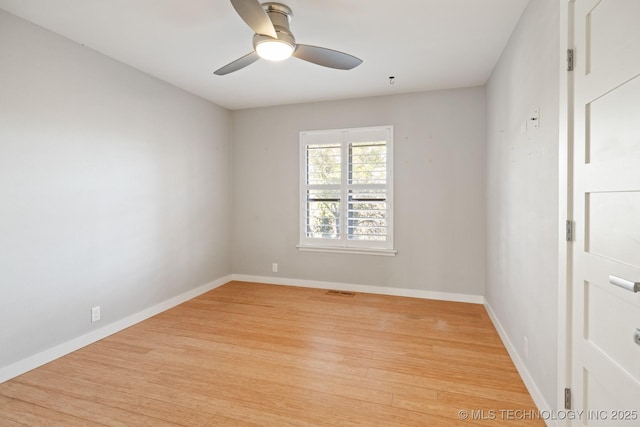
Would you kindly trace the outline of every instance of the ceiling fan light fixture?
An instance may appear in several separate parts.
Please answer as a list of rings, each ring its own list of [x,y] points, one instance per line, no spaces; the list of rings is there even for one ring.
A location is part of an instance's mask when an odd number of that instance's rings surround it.
[[[281,61],[289,58],[293,53],[294,49],[293,45],[282,40],[275,39],[267,40],[259,41],[256,45],[255,49],[258,55],[265,60],[274,61]]]
[[[230,0],[234,9],[254,32],[253,41],[253,51],[215,71],[214,75],[225,75],[239,70],[253,63],[261,58],[271,61],[281,61],[293,56],[304,61],[330,68],[344,70],[350,70],[361,64],[362,60],[346,53],[321,47],[302,44],[297,44],[289,25],[293,14],[290,8],[284,4],[272,2],[261,3],[257,0]]]

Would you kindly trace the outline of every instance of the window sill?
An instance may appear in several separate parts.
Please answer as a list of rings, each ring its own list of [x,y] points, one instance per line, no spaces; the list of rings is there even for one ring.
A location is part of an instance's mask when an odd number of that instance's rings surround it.
[[[309,246],[297,245],[298,250],[302,252],[310,252],[333,253],[355,254],[360,255],[392,256],[396,256],[397,252],[398,251],[391,249],[358,248],[333,247],[329,246]]]

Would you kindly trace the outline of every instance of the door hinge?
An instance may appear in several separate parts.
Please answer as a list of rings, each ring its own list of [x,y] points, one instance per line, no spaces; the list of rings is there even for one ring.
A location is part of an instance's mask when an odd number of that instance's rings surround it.
[[[565,388],[564,391],[564,409],[568,410],[571,409],[571,389],[569,388]]]
[[[566,220],[566,240],[567,242],[571,242],[575,240],[574,231],[574,221],[570,220]]]
[[[573,71],[574,67],[574,53],[573,49],[567,49],[567,71]]]

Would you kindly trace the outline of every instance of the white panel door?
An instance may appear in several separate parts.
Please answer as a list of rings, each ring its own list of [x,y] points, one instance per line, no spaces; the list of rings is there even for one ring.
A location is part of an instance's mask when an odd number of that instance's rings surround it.
[[[575,67],[574,72],[574,174],[573,203],[575,216],[576,236],[573,252],[573,344],[572,373],[573,408],[585,412],[573,425],[604,426],[640,426],[640,345],[633,340],[637,329],[640,334],[640,293],[611,284],[610,275],[640,283],[640,0],[576,0],[574,10]]]

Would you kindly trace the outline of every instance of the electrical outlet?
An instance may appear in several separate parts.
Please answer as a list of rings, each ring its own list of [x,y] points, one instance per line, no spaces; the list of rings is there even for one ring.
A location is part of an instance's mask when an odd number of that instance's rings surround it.
[[[276,263],[272,263],[272,272],[277,273],[278,271],[278,264]]]
[[[101,313],[100,306],[96,306],[91,308],[91,323],[99,321],[101,318]]]
[[[528,340],[526,336],[524,336],[523,343],[524,350],[524,354],[525,358],[528,358],[529,349]]]

